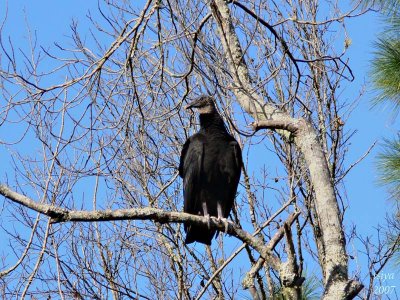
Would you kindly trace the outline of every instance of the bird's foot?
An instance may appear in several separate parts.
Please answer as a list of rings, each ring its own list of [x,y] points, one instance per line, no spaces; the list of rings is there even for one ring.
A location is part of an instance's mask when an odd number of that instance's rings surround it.
[[[234,225],[234,223],[226,218],[224,218],[218,217],[218,221],[220,222],[224,222],[224,232],[226,233],[228,232],[229,224]]]

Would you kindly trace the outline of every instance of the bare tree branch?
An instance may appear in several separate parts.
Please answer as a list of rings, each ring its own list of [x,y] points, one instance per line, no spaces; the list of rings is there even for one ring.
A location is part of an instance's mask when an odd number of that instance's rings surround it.
[[[340,213],[333,186],[333,181],[331,177],[324,152],[317,136],[311,125],[306,122],[297,135],[295,142],[304,157],[310,173],[312,184],[316,194],[315,203],[323,241],[323,249],[318,249],[324,276],[325,290],[323,299],[346,299],[348,291],[343,290],[343,285],[348,282],[347,267],[347,256],[345,248],[345,240],[340,218]],[[296,120],[281,110],[264,102],[263,98],[253,92],[251,81],[240,43],[231,21],[230,10],[227,3],[222,0],[215,0],[210,3],[210,8],[219,30],[220,37],[234,82],[236,87],[235,92],[238,101],[245,111],[252,115],[258,121],[271,121],[279,120],[279,124],[286,127],[290,124],[296,124]]]

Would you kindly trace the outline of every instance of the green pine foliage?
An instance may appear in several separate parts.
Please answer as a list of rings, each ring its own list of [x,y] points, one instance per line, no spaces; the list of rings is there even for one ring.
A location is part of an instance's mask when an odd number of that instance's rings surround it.
[[[381,12],[386,13],[390,15],[393,15],[393,11],[394,12],[400,11],[400,0],[365,0],[364,3],[365,6],[369,6],[372,5],[376,8],[380,10]]]
[[[390,104],[393,108],[396,115],[399,111],[400,107],[400,0],[379,0],[374,2],[381,6],[382,11],[385,15],[386,28],[381,37],[376,44],[376,51],[372,62],[371,73],[372,82],[377,95],[373,101],[373,105],[380,104]],[[389,186],[392,198],[399,199],[400,193],[400,135],[392,140],[384,140],[382,152],[378,156],[378,168],[380,175],[380,183]]]
[[[378,104],[384,102],[388,102],[393,104],[393,107],[397,112],[400,107],[400,40],[384,39],[380,39],[376,46],[377,50],[372,65],[372,79],[377,90],[377,96],[375,99],[374,104]]]
[[[395,114],[398,114],[400,107],[400,0],[393,1],[387,0],[375,0],[374,3],[378,3],[385,18],[386,28],[376,45],[376,50],[374,59],[372,63],[371,76],[377,96],[374,100],[373,104],[389,104],[394,108]],[[400,250],[398,240],[400,232],[400,164],[400,132],[394,139],[390,140],[386,139],[383,144],[383,148],[377,159],[380,183],[389,187],[390,196],[395,200],[395,211],[390,228],[388,243],[388,248],[396,247],[394,253],[394,264],[400,266]]]
[[[398,113],[400,106],[400,0],[390,1],[381,0],[374,2],[379,4],[384,14],[386,28],[379,40],[375,45],[375,53],[372,63],[371,76],[376,92],[376,96],[373,102],[374,105],[383,103],[391,105],[395,112]]]
[[[380,183],[384,184],[389,186],[391,194],[396,200],[400,200],[400,134],[395,139],[391,140],[384,140],[383,149],[381,153],[378,156],[377,164],[380,175]]]
[[[316,300],[321,299],[321,293],[323,289],[323,284],[317,276],[312,274],[313,275],[307,276],[305,271],[302,275],[306,278],[302,285],[301,290],[301,300]],[[285,297],[282,292],[281,288],[278,284],[274,286],[275,288],[274,295],[269,299],[272,300],[291,300],[286,297]]]

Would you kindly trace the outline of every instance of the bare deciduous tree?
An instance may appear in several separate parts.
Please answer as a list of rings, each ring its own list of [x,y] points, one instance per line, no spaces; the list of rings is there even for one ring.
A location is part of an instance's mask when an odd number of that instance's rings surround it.
[[[31,52],[20,56],[8,38],[1,37],[1,98],[0,125],[5,131],[13,130],[16,134],[0,136],[1,146],[8,151],[11,165],[3,174],[0,192],[3,196],[2,229],[13,252],[12,258],[4,256],[1,274],[2,293],[5,297],[46,296],[67,299],[163,299],[238,298],[247,288],[254,299],[266,299],[279,293],[288,299],[301,299],[306,268],[316,264],[320,266],[323,299],[353,299],[362,288],[362,283],[348,275],[348,259],[343,221],[345,210],[342,180],[354,165],[345,166],[344,159],[352,132],[344,127],[356,101],[348,103],[340,97],[340,85],[354,77],[345,56],[349,41],[346,37],[346,20],[366,12],[357,2],[347,11],[342,10],[339,2],[301,1],[274,2],[266,1],[149,1],[140,4],[129,1],[107,1],[99,5],[98,14],[89,14],[93,30],[86,36],[82,36],[76,23],[72,24],[73,49],[61,44],[49,50],[39,46],[31,35]],[[219,109],[230,129],[242,146],[245,162],[241,184],[232,216],[235,225],[228,224],[228,238],[220,236],[211,247],[185,246],[181,223],[207,223],[206,218],[182,213],[182,187],[177,170],[181,147],[188,136],[193,133],[196,120],[181,108],[188,100],[206,92],[217,98]],[[212,218],[211,226],[222,232],[227,224]],[[274,161],[275,171],[267,165]]]

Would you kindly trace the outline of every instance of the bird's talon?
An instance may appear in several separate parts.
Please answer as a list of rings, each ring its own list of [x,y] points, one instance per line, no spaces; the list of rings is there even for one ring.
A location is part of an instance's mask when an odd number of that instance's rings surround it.
[[[207,227],[210,231],[211,227],[211,220],[210,215],[209,216],[208,214],[204,216],[207,218]]]
[[[226,234],[228,231],[230,221],[226,218],[220,218],[220,220],[219,218],[220,222],[224,222],[224,228],[225,226],[224,231]]]

